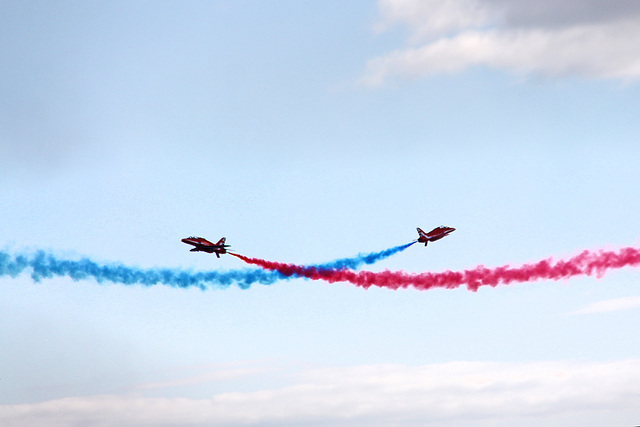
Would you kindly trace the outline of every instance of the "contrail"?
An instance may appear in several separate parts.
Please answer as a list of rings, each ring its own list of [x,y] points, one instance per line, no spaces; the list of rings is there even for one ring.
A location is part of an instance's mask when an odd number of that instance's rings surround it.
[[[314,280],[322,280],[330,282],[348,282],[364,288],[375,286],[393,289],[412,287],[421,290],[440,288],[453,289],[465,285],[470,290],[476,292],[480,286],[494,286],[543,280],[559,280],[581,275],[602,277],[608,270],[621,268],[629,266],[636,267],[640,265],[640,249],[629,247],[614,251],[585,251],[569,259],[555,261],[551,258],[517,267],[506,266],[490,268],[480,265],[472,269],[460,271],[413,273],[386,270],[381,272],[355,271],[344,269],[327,269],[316,266],[309,267],[250,258],[235,254],[239,258],[250,264],[254,264],[271,271],[277,271],[286,276],[302,277]]]
[[[99,263],[87,258],[76,260],[62,259],[49,252],[41,250],[31,254],[25,253],[12,254],[5,251],[0,251],[0,277],[5,276],[17,277],[27,269],[31,269],[31,278],[38,283],[43,279],[55,277],[68,277],[75,280],[93,279],[100,283],[107,281],[118,284],[151,286],[159,284],[181,288],[197,287],[203,290],[226,288],[234,284],[243,289],[247,289],[254,284],[270,285],[279,280],[286,280],[291,278],[276,271],[267,271],[263,269],[221,270],[197,272],[181,269],[159,268],[144,269],[113,263]],[[364,264],[370,264],[395,254],[412,244],[395,247],[380,252],[365,254],[358,254],[357,257],[341,259],[317,266],[317,268],[356,268]]]

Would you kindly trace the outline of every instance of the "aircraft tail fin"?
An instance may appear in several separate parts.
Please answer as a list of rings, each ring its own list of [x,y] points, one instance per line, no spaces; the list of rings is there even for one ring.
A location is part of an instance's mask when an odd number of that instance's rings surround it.
[[[226,240],[226,237],[224,237],[220,239],[216,244],[217,245],[224,245]]]

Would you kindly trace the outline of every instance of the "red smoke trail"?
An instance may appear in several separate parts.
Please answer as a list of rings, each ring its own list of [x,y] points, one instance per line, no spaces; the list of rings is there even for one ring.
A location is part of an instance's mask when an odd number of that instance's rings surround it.
[[[314,280],[324,280],[331,283],[345,281],[366,288],[375,286],[393,289],[412,287],[421,290],[440,288],[452,289],[465,285],[470,290],[476,292],[480,286],[496,286],[502,284],[520,283],[541,280],[560,280],[582,275],[602,277],[608,270],[631,266],[635,267],[640,266],[640,249],[628,247],[615,251],[600,250],[596,252],[587,250],[567,260],[554,261],[550,258],[531,264],[526,264],[519,267],[506,266],[490,268],[480,265],[472,269],[461,271],[448,271],[436,273],[409,273],[402,271],[392,271],[386,270],[381,272],[357,271],[344,269],[334,270],[300,266],[293,264],[274,262],[232,254],[250,264],[254,264],[269,270],[275,270],[287,276],[305,277]]]

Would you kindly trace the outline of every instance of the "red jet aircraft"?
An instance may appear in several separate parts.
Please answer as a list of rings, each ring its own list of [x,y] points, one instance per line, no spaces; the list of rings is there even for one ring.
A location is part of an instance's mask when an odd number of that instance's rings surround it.
[[[220,258],[220,254],[224,254],[228,252],[226,248],[230,246],[225,244],[226,238],[224,237],[220,239],[217,243],[213,243],[204,238],[191,236],[191,237],[181,239],[182,242],[194,246],[190,251],[194,252],[201,251],[209,253],[215,253],[218,258]]]
[[[439,240],[446,236],[455,230],[455,228],[444,226],[440,226],[427,233],[426,233],[418,227],[417,229],[419,236],[417,242],[421,243],[425,243],[425,247],[431,240],[431,242]]]

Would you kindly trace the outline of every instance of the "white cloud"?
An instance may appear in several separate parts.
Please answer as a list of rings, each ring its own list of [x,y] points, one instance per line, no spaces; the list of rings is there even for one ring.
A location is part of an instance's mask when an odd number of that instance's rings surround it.
[[[441,36],[467,28],[479,27],[487,23],[490,19],[490,9],[482,6],[477,0],[380,0],[379,5],[382,20],[376,26],[377,31],[382,32],[398,24],[403,24],[410,28],[412,33],[410,40],[414,42]]]
[[[636,49],[640,42],[640,2],[614,2],[614,6],[600,0],[589,0],[584,8],[576,1],[510,2],[500,0],[380,0],[381,22],[377,28],[383,30],[398,24],[406,26],[411,32],[409,39],[411,45],[370,61],[361,82],[375,87],[395,78],[414,78],[431,74],[455,72],[474,66],[484,66],[518,73],[553,77],[576,76],[634,81],[640,78],[640,50]]]
[[[317,369],[300,374],[295,383],[281,388],[246,392],[222,393],[210,399],[150,398],[139,395],[109,395],[65,398],[33,404],[9,405],[0,406],[0,424],[7,426],[44,426],[117,425],[121,426],[226,425],[254,424],[267,425],[422,425],[426,424],[459,425],[486,423],[493,426],[549,424],[550,420],[561,420],[558,425],[595,426],[598,415],[607,417],[637,411],[637,403],[640,398],[640,359],[603,363],[580,363],[556,362],[518,363],[460,362],[413,367],[398,365],[377,365],[343,368]]]
[[[597,302],[590,304],[583,308],[575,311],[569,314],[590,314],[625,310],[640,307],[640,296],[635,296],[631,297],[627,297],[607,300]]]

